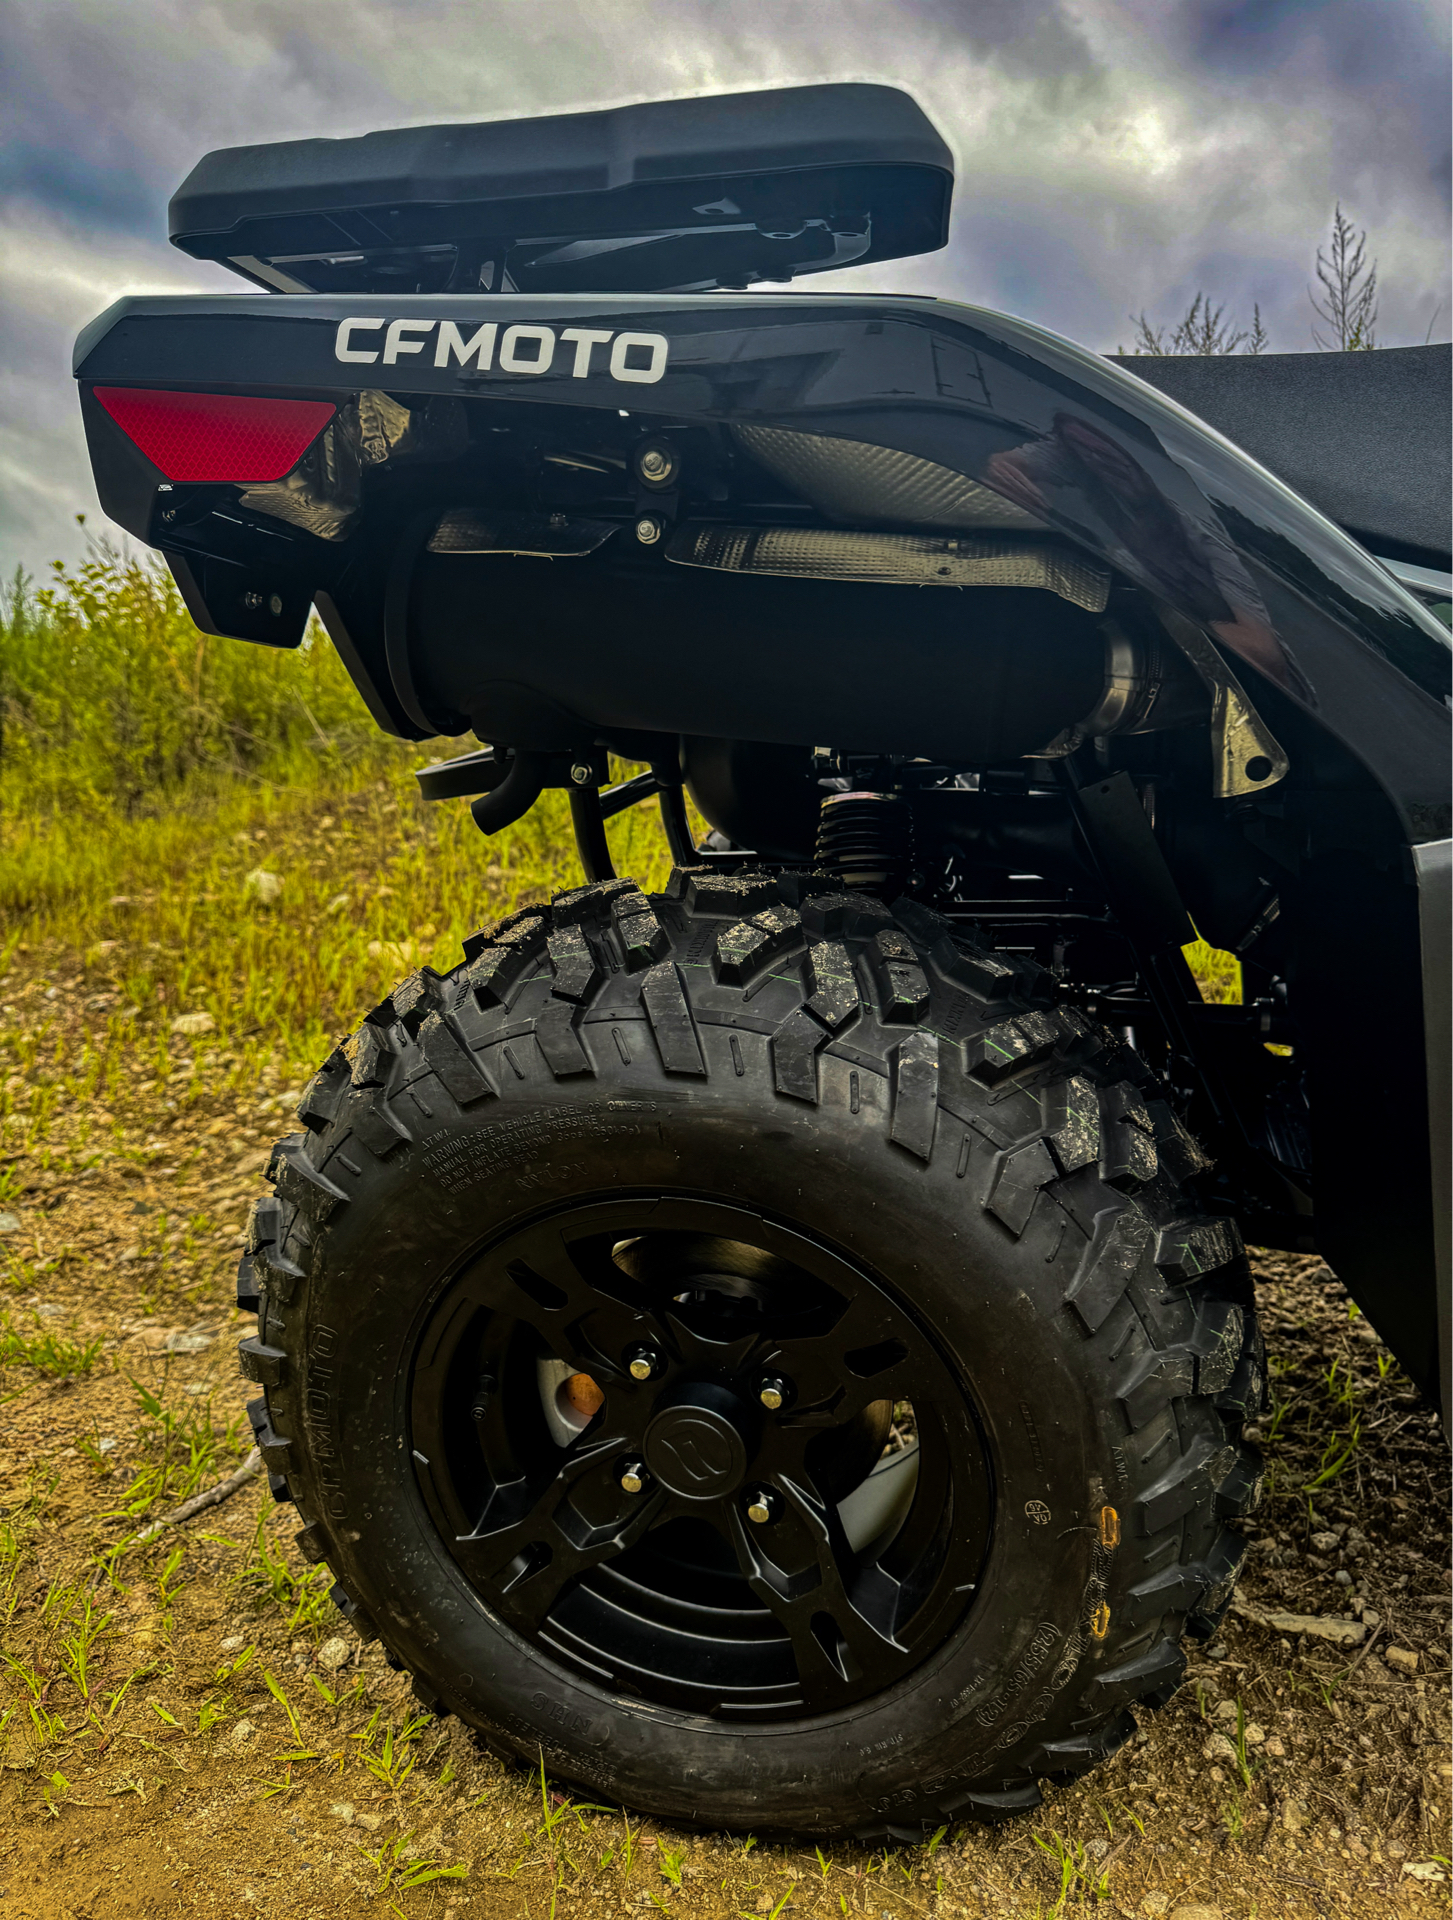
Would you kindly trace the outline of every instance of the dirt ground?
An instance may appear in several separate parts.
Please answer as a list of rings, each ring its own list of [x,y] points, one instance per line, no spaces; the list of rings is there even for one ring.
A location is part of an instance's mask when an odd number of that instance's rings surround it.
[[[663,1912],[701,1915],[1038,1916],[1083,1910],[1153,1920],[1431,1914],[1447,1905],[1449,1853],[1449,1458],[1438,1429],[1329,1272],[1312,1259],[1258,1256],[1275,1403],[1261,1435],[1271,1469],[1236,1607],[1215,1644],[1193,1649],[1187,1684],[1109,1765],[1069,1790],[1049,1790],[1037,1816],[999,1829],[957,1826],[921,1848],[817,1850],[676,1830],[584,1805],[478,1751],[457,1723],[428,1721],[374,1647],[360,1647],[327,1602],[325,1576],[293,1553],[294,1516],[255,1477],[229,1502],[143,1542],[146,1521],[235,1469],[250,1443],[232,1345],[249,1328],[230,1306],[237,1247],[270,1140],[287,1129],[290,1088],[275,1069],[245,1087],[216,1039],[149,1033],[136,1076],[109,1084],[81,1072],[81,1039],[35,1044],[76,962],[38,954],[0,980],[0,1651],[0,1892],[8,1920],[198,1913],[309,1920],[390,1912],[430,1920]]]

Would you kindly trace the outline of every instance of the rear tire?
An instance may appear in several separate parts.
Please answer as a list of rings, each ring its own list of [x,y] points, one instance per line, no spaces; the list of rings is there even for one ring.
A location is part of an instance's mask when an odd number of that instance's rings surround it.
[[[252,1414],[276,1497],[297,1502],[304,1554],[329,1562],[343,1613],[411,1672],[426,1707],[457,1712],[495,1748],[659,1817],[763,1831],[913,1838],[951,1818],[1011,1815],[1112,1752],[1182,1678],[1181,1632],[1209,1635],[1226,1609],[1242,1546],[1227,1524],[1255,1502],[1260,1462],[1239,1432],[1264,1392],[1249,1273],[1234,1224],[1202,1215],[1185,1185],[1205,1163],[1140,1062],[1116,1036],[1054,1000],[1036,967],[977,947],[921,906],[834,893],[822,875],[723,875],[691,869],[650,900],[625,881],[579,889],[474,937],[453,974],[415,973],[320,1070],[299,1106],[305,1129],[277,1147],[239,1274],[239,1299],[260,1318],[241,1365],[265,1389]],[[891,1413],[917,1448],[906,1496],[864,1487]]]

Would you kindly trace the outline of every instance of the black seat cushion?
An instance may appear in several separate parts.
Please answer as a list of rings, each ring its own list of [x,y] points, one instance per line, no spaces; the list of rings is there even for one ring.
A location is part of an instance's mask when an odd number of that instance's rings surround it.
[[[1450,546],[1450,346],[1443,345],[1357,352],[1197,357],[1112,356],[1116,361],[1222,432],[1377,554],[1448,570]]]

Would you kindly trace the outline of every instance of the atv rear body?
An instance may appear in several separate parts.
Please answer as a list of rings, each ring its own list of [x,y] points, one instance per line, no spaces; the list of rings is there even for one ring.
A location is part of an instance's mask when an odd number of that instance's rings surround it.
[[[1272,409],[1247,400],[1251,382],[1295,411],[1296,368],[1251,361],[1183,374],[1221,414],[1262,420],[1264,465],[1156,387],[1176,391],[1173,363],[1132,371],[1024,322],[945,301],[759,290],[756,280],[941,245],[948,157],[886,90],[865,89],[860,152],[797,103],[799,143],[736,123],[652,145],[635,121],[635,166],[580,121],[541,135],[507,192],[502,159],[408,135],[431,156],[426,192],[398,147],[369,149],[368,194],[348,168],[366,142],[307,144],[264,178],[250,151],[211,158],[174,204],[174,235],[263,285],[288,289],[189,299],[127,299],[82,335],[75,361],[101,504],[160,552],[204,631],[290,648],[315,607],[371,713],[406,740],[474,732],[482,750],[421,774],[425,794],[472,798],[486,832],[562,785],[573,809],[585,878],[601,890],[549,924],[488,935],[448,991],[426,980],[360,1030],[391,1066],[327,1068],[278,1191],[345,1191],[328,1155],[352,1101],[393,1101],[399,1141],[410,1138],[396,1102],[409,1074],[441,1075],[459,1119],[506,1092],[514,1004],[533,976],[487,957],[547,950],[540,1082],[625,1071],[635,1045],[623,1020],[644,1022],[662,1085],[714,1114],[718,1071],[703,1035],[721,1021],[761,1038],[764,1099],[795,1151],[804,1101],[855,1115],[882,1074],[884,1143],[916,1166],[943,1146],[953,1086],[993,1088],[1003,1062],[1050,1058],[1068,1078],[1036,1096],[1042,1169],[1020,1219],[1003,1158],[1028,1151],[1004,1135],[979,1202],[1032,1232],[1034,1194],[1083,1177],[1064,1130],[1081,1098],[1097,1110],[1098,1199],[1059,1203],[1088,1248],[1065,1302],[1094,1278],[1137,1140],[1192,1197],[1146,1203],[1149,1236],[1124,1256],[1186,1283],[1236,1263],[1237,1226],[1250,1242],[1322,1255],[1430,1397],[1448,1391],[1449,635],[1438,505],[1416,461],[1371,497],[1329,420],[1288,466],[1319,505],[1277,478]],[[603,823],[617,805],[656,793],[680,872],[671,906],[618,898]],[[771,1712],[845,1712],[867,1685],[848,1632],[803,1695],[773,1667]],[[278,1214],[253,1253],[261,1306],[306,1273],[330,1206],[295,1229]],[[600,1623],[517,1609],[496,1566],[486,1608],[599,1672]],[[768,1443],[703,1386],[672,1384],[705,1456]],[[1364,372],[1436,399],[1446,351],[1344,356],[1336,377],[1354,390]],[[591,1201],[671,1185],[657,1149],[590,1164]],[[1206,1004],[1180,950],[1197,936],[1240,959],[1241,1004]],[[1210,1622],[1226,1599],[1210,1534],[1184,1548],[1180,1607]],[[1111,1064],[1074,1066],[1082,1032],[1131,1049],[1158,1089]],[[958,1179],[994,1137],[993,1099],[973,1092]],[[1198,1391],[1249,1405],[1240,1346]],[[685,1713],[736,1713],[756,1681],[704,1703],[656,1683]],[[253,1376],[284,1393],[286,1342],[256,1350]],[[769,1292],[776,1240],[736,1271]],[[529,1539],[514,1581],[537,1579],[552,1549]],[[327,1501],[315,1492],[309,1544],[329,1553]],[[619,1483],[653,1484],[646,1454],[616,1461]],[[674,1247],[727,1233],[683,1213]],[[1077,1767],[1045,1748],[1004,1776]],[[721,1071],[755,1083],[735,1029]],[[997,956],[1010,1000],[962,952]],[[1153,1698],[1166,1670],[1102,1699]],[[774,1170],[744,1198],[787,1204]],[[683,790],[715,830],[692,844]],[[798,1000],[763,966],[804,967]],[[611,789],[611,755],[648,770]],[[946,1224],[956,1183],[922,1202]],[[455,1494],[429,1495],[443,1535]]]

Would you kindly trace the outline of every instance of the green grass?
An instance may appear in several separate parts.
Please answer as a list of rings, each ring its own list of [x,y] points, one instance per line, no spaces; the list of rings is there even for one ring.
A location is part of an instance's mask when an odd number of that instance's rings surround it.
[[[52,1379],[73,1378],[91,1370],[102,1352],[104,1342],[99,1337],[87,1343],[72,1342],[47,1331],[37,1317],[33,1334],[20,1329],[7,1317],[0,1317],[0,1367],[26,1367]]]
[[[1200,939],[1182,949],[1200,988],[1203,999],[1208,1002],[1241,1005],[1244,998],[1240,961],[1232,954],[1215,948]]]
[[[52,983],[91,1011],[88,1034],[47,1050],[34,1031],[10,1035],[0,1059],[0,1147],[34,1145],[63,1098],[111,1107],[134,1092],[164,1086],[184,1104],[192,1075],[250,1087],[268,1061],[297,1078],[416,964],[456,965],[463,936],[484,922],[580,881],[564,793],[551,793],[518,825],[486,841],[461,801],[429,806],[419,800],[413,769],[475,742],[400,743],[379,735],[327,640],[316,629],[298,652],[280,652],[198,635],[166,575],[105,553],[39,591],[15,584],[0,612],[0,1001],[9,979],[51,962]],[[654,801],[618,814],[608,831],[618,870],[649,886],[662,885],[670,864]],[[207,1031],[172,1033],[174,1020],[206,1014]]]
[[[4,781],[33,819],[63,813],[102,825],[102,814],[134,819],[156,814],[169,798],[241,779],[262,778],[310,744],[327,756],[370,748],[376,733],[330,646],[312,640],[297,651],[278,651],[201,635],[188,617],[168,573],[150,562],[126,561],[102,544],[88,564],[68,571],[56,565],[49,584],[38,589],[18,574],[0,604],[0,692],[5,726]],[[53,870],[25,865],[7,875],[7,903],[12,905]]]
[[[138,1397],[140,1414],[133,1441],[142,1462],[113,1515],[135,1522],[159,1506],[172,1507],[233,1470],[245,1455],[251,1440],[242,1438],[243,1417],[234,1412],[219,1431],[214,1422],[211,1399],[195,1399],[179,1412],[134,1378],[131,1383]]]
[[[260,1512],[250,1541],[242,1549],[244,1560],[229,1576],[230,1584],[259,1612],[269,1612],[284,1618],[289,1635],[305,1628],[316,1640],[336,1623],[337,1615],[329,1596],[333,1576],[327,1567],[301,1565],[270,1538],[269,1525],[276,1515],[265,1506]],[[240,1544],[221,1535],[209,1534],[206,1538],[235,1549]]]

